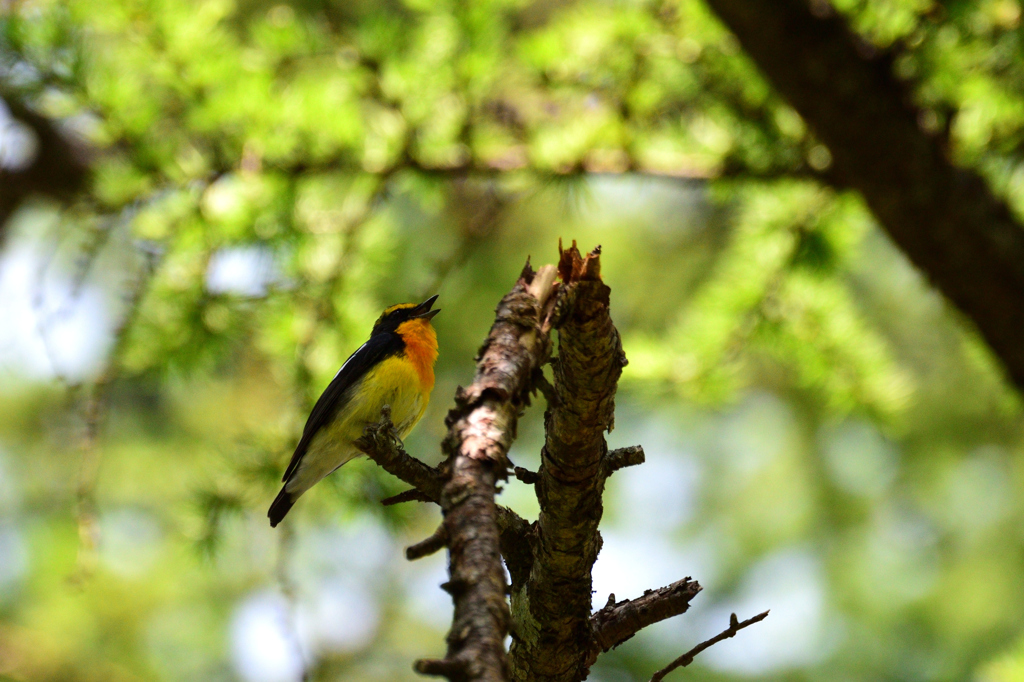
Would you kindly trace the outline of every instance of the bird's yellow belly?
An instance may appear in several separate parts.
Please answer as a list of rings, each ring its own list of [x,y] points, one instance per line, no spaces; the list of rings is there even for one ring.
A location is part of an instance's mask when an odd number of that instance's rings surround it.
[[[421,418],[429,400],[429,388],[425,390],[420,384],[420,378],[414,367],[407,361],[398,357],[392,357],[381,362],[369,372],[358,393],[359,405],[353,404],[353,413],[362,420],[363,428],[367,425],[379,421],[381,408],[386,404],[391,406],[391,418],[400,437],[404,438]]]
[[[313,439],[295,474],[286,485],[287,492],[300,494],[333,471],[362,453],[354,447],[354,441],[362,435],[366,426],[379,421],[382,407],[388,404],[391,408],[391,418],[399,437],[404,439],[424,414],[429,400],[429,389],[422,390],[419,376],[412,365],[400,357],[392,357],[379,362],[354,388],[345,405],[340,409],[331,423],[324,425]]]

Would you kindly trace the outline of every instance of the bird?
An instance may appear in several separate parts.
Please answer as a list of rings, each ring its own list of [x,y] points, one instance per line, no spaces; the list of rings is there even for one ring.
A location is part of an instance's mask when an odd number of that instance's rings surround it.
[[[404,439],[421,419],[427,407],[434,382],[434,366],[438,353],[436,334],[430,320],[441,310],[431,309],[438,296],[434,295],[420,304],[403,303],[387,307],[374,324],[369,339],[347,359],[314,405],[282,479],[284,485],[268,510],[271,528],[277,526],[302,494],[328,475],[361,453],[354,444],[369,424],[379,421],[383,405],[390,405],[392,422],[399,438]]]

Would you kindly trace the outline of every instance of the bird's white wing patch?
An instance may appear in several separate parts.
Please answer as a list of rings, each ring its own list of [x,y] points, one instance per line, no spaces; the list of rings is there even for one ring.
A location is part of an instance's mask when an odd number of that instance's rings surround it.
[[[343,364],[336,373],[334,378],[335,380],[345,368],[352,360],[355,357],[367,346],[369,342],[364,342],[357,350],[352,353],[349,357]]]

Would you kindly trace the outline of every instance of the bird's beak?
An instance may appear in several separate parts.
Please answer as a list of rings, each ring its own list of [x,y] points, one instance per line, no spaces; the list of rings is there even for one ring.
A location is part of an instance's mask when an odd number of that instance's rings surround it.
[[[431,310],[432,305],[437,299],[439,295],[434,295],[415,307],[412,316],[413,319],[424,319],[429,320],[433,318],[436,314],[440,312],[440,309],[435,310]]]

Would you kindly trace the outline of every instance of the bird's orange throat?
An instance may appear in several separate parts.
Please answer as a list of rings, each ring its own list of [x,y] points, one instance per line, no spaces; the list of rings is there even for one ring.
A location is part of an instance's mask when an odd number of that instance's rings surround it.
[[[434,384],[434,375],[433,366],[438,354],[436,334],[432,326],[428,320],[414,319],[401,323],[396,330],[401,336],[405,344],[405,355],[412,363],[416,370],[420,380],[422,390],[430,391]]]

